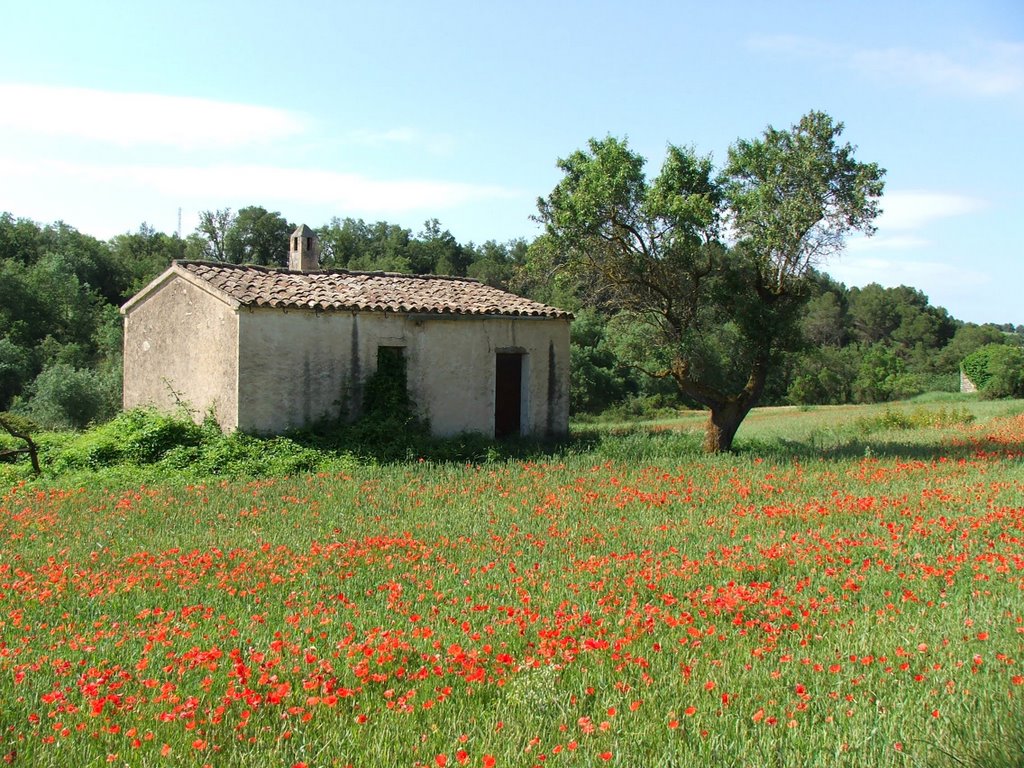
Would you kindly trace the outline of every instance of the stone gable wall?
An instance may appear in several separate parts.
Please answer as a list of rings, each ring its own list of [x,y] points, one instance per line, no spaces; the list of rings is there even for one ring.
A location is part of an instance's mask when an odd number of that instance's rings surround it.
[[[238,317],[232,308],[206,291],[177,275],[171,275],[167,281],[141,301],[129,307],[124,317],[124,359],[123,404],[126,409],[149,405],[167,412],[179,411],[184,405],[198,422],[211,412],[225,430],[238,428],[237,391]]]

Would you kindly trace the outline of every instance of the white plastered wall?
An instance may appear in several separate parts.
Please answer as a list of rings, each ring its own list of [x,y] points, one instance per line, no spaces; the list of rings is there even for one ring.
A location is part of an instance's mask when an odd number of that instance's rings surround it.
[[[126,309],[124,321],[124,375],[123,404],[126,409],[149,405],[170,413],[185,407],[197,421],[212,412],[224,430],[232,430],[238,426],[236,396],[238,333],[237,315],[231,306],[195,284],[169,272],[165,282]]]
[[[524,354],[521,433],[540,436],[565,433],[568,422],[569,325],[568,321],[527,318],[482,318],[421,316],[408,321],[419,332],[410,335],[408,362],[411,394],[429,419],[434,434],[449,435],[470,431],[494,434],[495,358],[498,352],[516,352]]]
[[[362,357],[358,336],[358,325],[351,313],[316,313],[304,310],[255,309],[239,308],[239,429],[260,433],[278,433],[328,417],[338,417],[360,375],[359,362]]]
[[[378,346],[404,347],[411,398],[437,435],[450,435],[468,431],[494,434],[495,355],[499,352],[524,353],[523,434],[563,434],[568,426],[569,321],[523,318],[438,317],[434,315],[406,315],[380,312],[330,313],[243,308],[239,310],[239,428],[255,432],[279,432],[325,417],[359,414],[362,382],[375,371]]]

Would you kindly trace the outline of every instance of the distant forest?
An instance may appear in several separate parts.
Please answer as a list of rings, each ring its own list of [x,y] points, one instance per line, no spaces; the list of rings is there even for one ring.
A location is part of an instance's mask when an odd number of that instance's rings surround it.
[[[121,305],[177,259],[211,260],[285,267],[289,235],[297,225],[260,206],[202,212],[198,228],[184,239],[146,226],[103,242],[62,222],[44,225],[6,213],[0,214],[0,410],[20,413],[49,428],[78,428],[110,418],[119,411],[121,399]],[[1017,366],[1024,355],[1024,326],[962,323],[911,286],[888,288],[875,284],[850,289],[823,274],[816,274],[801,326],[803,344],[776,367],[761,403],[802,405],[881,402],[933,391],[957,391],[962,361],[984,349],[1013,354],[990,356]],[[644,340],[621,338],[611,310],[586,307],[580,287],[545,271],[546,235],[530,241],[460,243],[436,220],[427,221],[418,233],[394,224],[334,218],[318,228],[322,268],[465,276],[573,311],[572,344],[572,412],[577,415],[607,412],[640,415],[657,409],[687,407],[669,382],[649,377],[623,364],[616,349]],[[708,329],[710,354],[730,355],[730,328]]]

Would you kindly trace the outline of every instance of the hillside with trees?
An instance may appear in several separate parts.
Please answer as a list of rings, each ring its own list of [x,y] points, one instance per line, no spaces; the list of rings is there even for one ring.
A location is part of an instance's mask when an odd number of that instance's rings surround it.
[[[78,428],[113,417],[121,406],[121,305],[176,259],[209,259],[283,266],[287,259],[287,236],[296,226],[277,213],[254,205],[237,211],[205,211],[196,230],[185,237],[159,232],[146,225],[103,242],[63,222],[44,224],[0,213],[0,410],[27,415],[45,427]],[[1008,350],[989,354],[1001,391],[1020,394],[1013,364],[1024,340],[1024,326],[964,324],[911,286],[847,288],[818,272],[811,272],[811,294],[798,319],[799,345],[786,352],[765,382],[761,404],[799,404],[876,402],[910,396],[927,390],[957,390],[961,362],[991,344]],[[624,414],[697,405],[664,379],[651,378],[634,365],[636,353],[652,339],[624,325],[617,313],[594,302],[584,280],[549,273],[553,243],[545,234],[533,241],[461,243],[435,219],[425,222],[419,233],[392,223],[335,218],[319,226],[323,267],[463,275],[575,311],[572,356],[572,410],[575,415],[596,414],[613,408]],[[731,355],[729,328],[707,345],[709,359]]]

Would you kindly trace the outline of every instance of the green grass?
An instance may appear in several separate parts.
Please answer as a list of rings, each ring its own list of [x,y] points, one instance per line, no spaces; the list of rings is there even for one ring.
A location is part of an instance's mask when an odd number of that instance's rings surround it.
[[[14,766],[279,766],[450,765],[531,765],[1014,766],[1024,765],[1024,482],[1024,404],[942,400],[873,407],[758,410],[743,427],[737,455],[704,457],[688,420],[589,432],[566,444],[515,459],[498,446],[475,461],[382,461],[341,453],[318,459],[312,471],[244,478],[179,472],[162,458],[33,479],[7,474],[0,511],[0,758]],[[165,434],[143,421],[135,452],[153,453]],[[249,468],[251,443],[236,448]]]
[[[739,451],[769,448],[776,451],[817,452],[827,445],[834,450],[860,447],[866,434],[875,435],[885,443],[901,444],[914,437],[906,432],[906,425],[886,424],[886,414],[905,415],[909,421],[917,420],[928,438],[934,436],[932,427],[1011,416],[1024,410],[1024,400],[981,400],[974,396],[955,393],[930,393],[907,401],[869,405],[820,406],[783,406],[754,408],[740,427],[734,446]],[[676,417],[653,420],[595,423],[580,426],[579,434],[623,436],[671,432],[691,435],[696,445],[702,438],[707,415],[704,411],[682,411]]]
[[[274,477],[306,472],[338,472],[354,466],[424,460],[436,462],[477,463],[548,459],[587,453],[629,461],[640,461],[663,456],[701,456],[706,411],[682,411],[670,418],[619,422],[587,422],[573,425],[569,439],[553,442],[526,440],[495,443],[479,435],[469,434],[448,439],[432,439],[415,426],[383,423],[300,432],[274,439],[259,439],[240,434],[224,436],[212,425],[201,426],[144,411],[123,414],[113,421],[81,433],[46,433],[38,435],[45,478],[81,477],[84,482],[97,475],[158,481],[165,476],[195,480],[211,477]],[[927,455],[938,428],[955,429],[957,425],[1012,415],[1024,409],[1024,400],[986,400],[956,393],[930,393],[905,402],[850,406],[771,407],[754,409],[743,422],[733,447],[737,452],[779,457],[852,457],[866,455]],[[32,477],[27,459],[0,465],[0,483]],[[13,446],[16,441],[0,434],[0,446]]]

